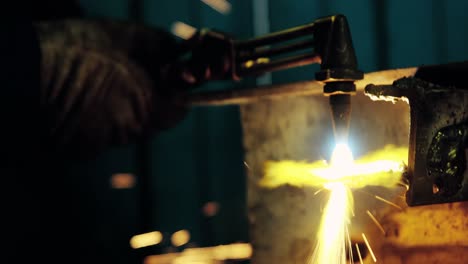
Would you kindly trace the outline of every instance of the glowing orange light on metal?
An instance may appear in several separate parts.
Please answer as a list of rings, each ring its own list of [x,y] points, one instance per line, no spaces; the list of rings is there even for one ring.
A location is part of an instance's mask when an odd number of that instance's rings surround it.
[[[362,235],[362,236],[369,251],[374,262],[377,262],[377,260],[373,251],[367,238],[363,232]]]

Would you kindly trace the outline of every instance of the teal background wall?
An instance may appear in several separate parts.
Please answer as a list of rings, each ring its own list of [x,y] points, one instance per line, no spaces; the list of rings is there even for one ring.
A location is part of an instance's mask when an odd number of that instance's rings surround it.
[[[184,120],[177,126],[156,136],[152,140],[109,150],[94,160],[72,164],[67,175],[83,198],[83,214],[93,215],[95,222],[89,224],[91,242],[115,259],[115,263],[130,263],[129,238],[135,234],[156,230],[163,232],[166,239],[159,245],[145,249],[143,254],[154,254],[182,250],[172,247],[168,239],[173,232],[183,229],[191,231],[191,246],[206,246],[248,241],[245,188],[241,126],[238,106],[210,108],[200,107],[191,109]],[[396,0],[331,0],[327,1],[311,0],[268,0],[269,31],[275,31],[310,22],[321,16],[340,13],[348,17],[360,68],[366,72],[383,69],[468,60],[468,21],[465,15],[468,5],[467,1],[417,0],[410,1]],[[169,30],[173,22],[181,21],[196,27],[209,27],[228,32],[239,38],[253,37],[256,23],[252,0],[231,0],[232,10],[228,15],[222,15],[198,0],[99,0],[80,0],[81,5],[87,17],[103,17],[112,19],[135,20]],[[319,65],[313,65],[271,74],[273,83],[312,79]],[[136,187],[129,189],[111,189],[110,178],[114,173],[131,173],[137,177]],[[254,79],[246,79],[240,83],[220,82],[205,85],[211,89],[223,89],[227,87],[256,84]],[[212,200],[220,206],[216,216],[208,217],[202,213],[203,206]],[[357,133],[352,136],[355,147],[362,140]],[[331,145],[325,140],[324,144]]]

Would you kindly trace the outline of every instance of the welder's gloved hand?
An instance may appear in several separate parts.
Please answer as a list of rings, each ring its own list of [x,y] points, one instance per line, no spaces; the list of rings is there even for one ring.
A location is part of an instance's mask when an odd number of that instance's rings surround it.
[[[181,45],[181,52],[185,53],[188,58],[175,65],[174,66],[173,72],[177,72],[185,81],[197,86],[211,80],[227,80],[236,79],[233,73],[233,39],[227,34],[223,32],[210,29],[202,29],[198,31]]]
[[[151,135],[157,131],[173,127],[184,118],[187,111],[184,102],[187,92],[193,85],[176,74],[169,76],[166,71],[179,57],[178,44],[171,34],[165,31],[137,24],[111,21],[93,20],[58,20],[38,23],[34,26],[38,34],[41,52],[41,107],[46,118],[43,129],[48,147],[53,146],[56,153],[65,150],[78,154],[98,151],[110,146],[129,143]]]

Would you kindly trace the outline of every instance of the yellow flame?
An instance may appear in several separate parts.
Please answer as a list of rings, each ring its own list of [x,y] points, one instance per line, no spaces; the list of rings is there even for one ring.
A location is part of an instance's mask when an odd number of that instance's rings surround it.
[[[386,187],[391,188],[396,186],[401,180],[401,175],[405,168],[405,164],[407,161],[408,148],[404,147],[397,147],[393,145],[387,145],[382,149],[368,154],[359,158],[354,162],[349,162],[350,157],[352,161],[352,154],[346,152],[350,149],[345,146],[338,146],[332,155],[332,159],[330,163],[337,163],[331,167],[327,161],[321,160],[313,162],[288,160],[278,161],[266,161],[264,165],[264,177],[260,180],[259,185],[268,188],[275,188],[286,184],[300,187],[309,186],[321,188],[326,184],[335,181],[344,183],[351,188],[361,188],[370,185]],[[345,160],[342,163],[337,161],[341,159]]]

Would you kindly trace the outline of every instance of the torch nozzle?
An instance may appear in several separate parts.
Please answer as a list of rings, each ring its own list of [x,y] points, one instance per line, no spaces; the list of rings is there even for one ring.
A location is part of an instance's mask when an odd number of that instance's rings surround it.
[[[350,123],[351,109],[351,94],[337,94],[335,95],[330,95],[329,99],[331,111],[333,128],[335,140],[336,143],[347,143]]]

